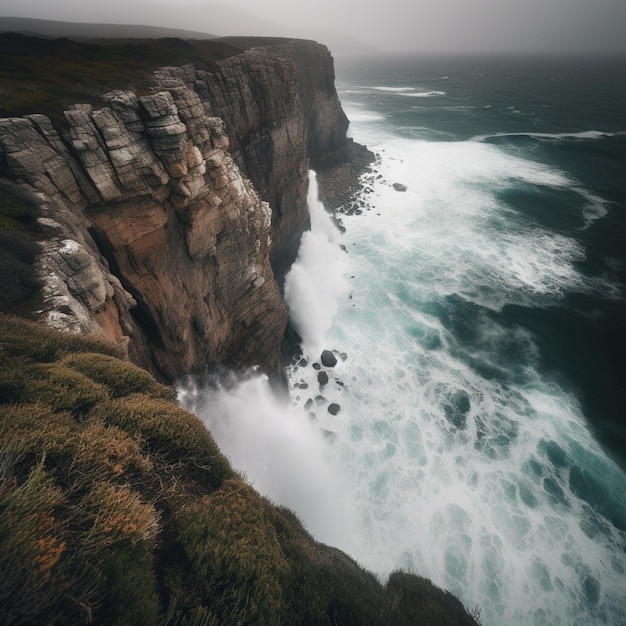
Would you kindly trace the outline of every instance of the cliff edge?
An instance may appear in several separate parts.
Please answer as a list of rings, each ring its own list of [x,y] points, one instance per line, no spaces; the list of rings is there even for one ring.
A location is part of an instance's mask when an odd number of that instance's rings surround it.
[[[327,48],[311,41],[234,39],[218,44],[236,52],[201,69],[193,64],[159,68],[152,74],[149,90],[108,90],[88,104],[75,104],[56,116],[36,113],[0,119],[0,183],[15,183],[37,209],[43,249],[36,262],[44,287],[41,319],[54,328],[99,335],[122,344],[132,361],[168,380],[185,373],[197,373],[217,365],[242,368],[258,365],[273,378],[282,378],[280,346],[288,316],[278,286],[295,257],[302,232],[309,226],[306,199],[309,166],[326,167],[344,162],[347,158],[346,119],[335,92],[333,62]]]

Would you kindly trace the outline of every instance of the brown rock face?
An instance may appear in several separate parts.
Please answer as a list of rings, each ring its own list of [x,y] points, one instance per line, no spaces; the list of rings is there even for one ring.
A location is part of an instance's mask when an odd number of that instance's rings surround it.
[[[285,40],[274,45],[253,48],[218,63],[218,69],[212,73],[197,70],[192,66],[161,69],[159,83],[172,87],[183,85],[196,91],[214,115],[224,120],[231,143],[231,151],[238,166],[252,181],[259,194],[272,207],[272,236],[271,261],[277,279],[280,283],[296,257],[301,235],[309,226],[309,217],[306,205],[309,169],[324,169],[346,161],[348,141],[346,137],[348,121],[341,107],[334,85],[335,74],[331,55],[326,47],[311,41]]]
[[[332,60],[326,48],[310,42],[292,42],[250,50],[221,62],[214,73],[197,71],[193,66],[161,69],[155,76],[156,87],[149,96],[119,90],[105,95],[102,108],[78,104],[65,113],[66,124],[56,129],[45,115],[0,119],[0,174],[29,190],[40,204],[40,223],[47,239],[38,265],[45,282],[46,322],[73,332],[93,332],[126,343],[130,359],[170,380],[181,374],[204,371],[218,364],[241,369],[257,365],[274,377],[282,377],[280,346],[288,316],[274,274],[281,278],[295,257],[301,234],[309,224],[306,203],[309,161],[333,162],[341,157],[347,124],[334,90]]]

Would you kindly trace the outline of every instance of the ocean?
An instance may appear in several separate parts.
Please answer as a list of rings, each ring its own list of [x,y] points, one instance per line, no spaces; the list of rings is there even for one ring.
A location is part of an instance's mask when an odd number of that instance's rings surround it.
[[[181,400],[205,420],[224,452],[263,494],[294,509],[315,537],[343,549],[382,579],[397,568],[419,573],[458,596],[468,608],[479,607],[482,625],[626,625],[626,80],[626,59],[588,58],[439,58],[349,55],[336,57],[337,87],[353,138],[378,154],[371,171],[366,174],[358,210],[339,215],[341,231],[317,198],[315,175],[311,173],[309,206],[313,223],[284,287],[294,326],[303,339],[303,355],[289,366],[290,404],[273,397],[265,379],[252,372],[209,393],[181,387]],[[333,368],[320,364],[321,350],[332,350],[338,362]]]

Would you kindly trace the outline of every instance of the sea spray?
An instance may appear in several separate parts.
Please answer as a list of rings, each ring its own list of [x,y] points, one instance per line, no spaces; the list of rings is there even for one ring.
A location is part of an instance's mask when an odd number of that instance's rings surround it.
[[[182,382],[178,386],[179,402],[200,417],[214,437],[221,450],[231,462],[257,490],[277,504],[286,506],[296,512],[309,532],[318,540],[349,551],[353,548],[354,529],[352,519],[351,497],[341,471],[329,459],[327,442],[322,431],[307,418],[304,412],[287,404],[273,393],[266,377],[255,372],[239,375],[232,374],[226,379],[205,384],[193,379]]]
[[[340,248],[340,233],[318,197],[318,186],[315,174],[312,170],[309,174],[308,206],[311,222],[311,230],[303,234],[297,259],[285,279],[285,298],[289,306],[291,323],[302,339],[304,353],[313,358],[318,357],[324,346],[324,338],[330,327],[338,305],[338,300],[346,291],[347,285],[343,270],[343,253]]]
[[[254,372],[214,380],[207,385],[191,378],[178,386],[179,402],[202,419],[234,466],[263,494],[278,504],[286,506],[295,511],[315,538],[349,552],[353,550],[355,533],[352,496],[339,464],[331,460],[329,438],[333,432],[323,430],[310,419],[312,412],[290,405],[274,395],[266,377]],[[345,293],[347,284],[343,274],[343,254],[339,245],[340,233],[318,197],[318,187],[315,174],[312,170],[309,174],[308,205],[312,229],[303,235],[297,259],[285,280],[285,297],[290,307],[291,322],[301,336],[305,354],[319,358],[341,295]]]

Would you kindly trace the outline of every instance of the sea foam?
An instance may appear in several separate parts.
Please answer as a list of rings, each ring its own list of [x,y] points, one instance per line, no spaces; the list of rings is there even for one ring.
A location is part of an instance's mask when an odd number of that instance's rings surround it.
[[[603,453],[586,426],[577,398],[541,372],[538,347],[530,331],[499,325],[490,313],[509,303],[545,307],[576,291],[593,293],[599,286],[575,269],[585,252],[575,240],[519,219],[498,198],[501,191],[524,185],[560,189],[571,187],[572,179],[557,169],[505,153],[496,146],[474,142],[423,142],[387,137],[384,142],[361,126],[358,131],[381,156],[364,215],[345,218],[346,275],[352,276],[350,294],[340,294],[338,311],[325,341],[348,353],[348,359],[321,390],[314,368],[292,366],[292,397],[321,429],[332,434],[331,452],[349,481],[357,514],[356,546],[351,555],[383,577],[398,566],[417,571],[458,595],[469,605],[480,604],[484,624],[560,624],[618,623],[622,612],[625,536],[624,475]],[[342,407],[338,415],[332,415],[314,399],[320,394]],[[398,194],[391,183],[402,182],[408,190]],[[605,485],[599,497],[593,496],[601,482]]]

